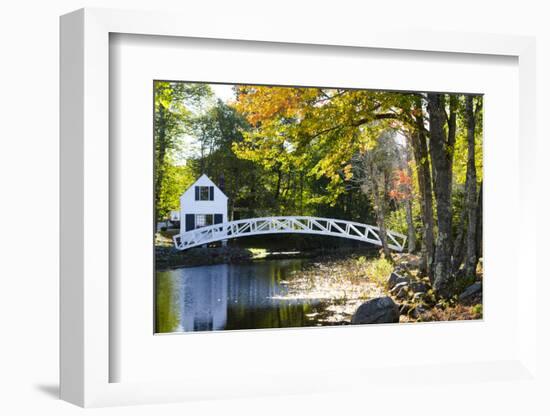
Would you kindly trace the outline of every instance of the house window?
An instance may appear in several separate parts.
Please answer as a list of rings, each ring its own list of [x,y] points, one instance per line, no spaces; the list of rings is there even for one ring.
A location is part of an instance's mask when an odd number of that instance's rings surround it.
[[[195,228],[198,228],[208,226],[213,224],[213,214],[196,214],[195,219]]]
[[[214,191],[213,186],[196,186],[195,189],[195,200],[206,201],[210,200],[214,200]]]

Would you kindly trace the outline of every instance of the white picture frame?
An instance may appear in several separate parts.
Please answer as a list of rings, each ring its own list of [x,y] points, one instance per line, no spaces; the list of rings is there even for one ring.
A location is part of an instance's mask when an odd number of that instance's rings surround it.
[[[110,382],[110,366],[118,358],[109,348],[110,307],[114,306],[110,297],[109,206],[110,173],[109,141],[109,35],[115,33],[260,42],[277,42],[282,46],[292,44],[434,52],[444,54],[499,55],[517,58],[519,70],[519,162],[520,166],[518,215],[533,206],[534,184],[528,179],[535,174],[536,146],[523,145],[535,142],[535,43],[533,38],[469,33],[436,33],[425,31],[408,32],[388,25],[385,32],[363,28],[328,34],[321,29],[304,31],[290,28],[282,32],[275,25],[266,24],[252,29],[245,35],[235,34],[229,22],[210,27],[179,14],[95,9],[83,9],[61,17],[61,318],[61,398],[84,407],[189,400],[198,398],[251,396],[269,393],[285,379],[285,388],[277,391],[291,393],[330,391],[350,388],[358,382],[368,385],[376,380],[384,382],[413,373],[418,378],[436,377],[443,369],[466,379],[467,374],[482,374],[475,380],[536,380],[536,322],[526,318],[536,314],[536,272],[530,242],[535,241],[536,219],[535,215],[520,215],[517,262],[522,265],[523,285],[517,290],[517,321],[522,323],[517,329],[517,346],[506,360],[461,363],[451,360],[437,364],[419,364],[413,368],[392,368],[385,363],[379,368],[372,366],[331,370],[329,376],[346,382],[328,383],[314,382],[322,373],[308,375],[309,383],[289,382],[286,374],[266,373],[264,379],[234,382],[222,373],[218,382],[198,377],[178,381]],[[360,372],[368,369],[369,377]]]

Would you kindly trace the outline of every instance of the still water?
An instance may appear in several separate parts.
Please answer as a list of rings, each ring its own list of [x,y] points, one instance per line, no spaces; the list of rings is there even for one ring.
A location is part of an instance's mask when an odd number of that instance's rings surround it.
[[[280,299],[286,292],[286,283],[294,278],[294,272],[307,266],[307,261],[302,259],[278,259],[261,261],[250,264],[224,264],[186,268],[157,272],[157,283],[156,328],[157,332],[180,332],[293,327],[311,326],[316,324],[312,317],[322,306],[320,302],[313,299]]]

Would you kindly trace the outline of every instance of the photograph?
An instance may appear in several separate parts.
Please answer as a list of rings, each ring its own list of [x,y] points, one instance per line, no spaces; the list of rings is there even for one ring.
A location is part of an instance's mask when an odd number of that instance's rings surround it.
[[[154,332],[170,333],[380,324],[396,324],[483,319],[482,285],[483,275],[483,95],[464,92],[398,91],[317,86],[255,85],[172,80],[153,81],[154,170]]]
[[[550,226],[547,162],[550,146],[546,115],[550,113],[550,23],[544,2],[463,1],[447,6],[436,0],[377,2],[279,0],[275,2],[226,1],[22,0],[2,3],[2,146],[0,166],[2,182],[2,343],[0,415],[83,416],[83,409],[92,409],[92,416],[184,416],[360,415],[366,412],[408,416],[509,415],[550,416],[550,326],[545,318],[549,279]],[[39,230],[27,228],[30,218]]]

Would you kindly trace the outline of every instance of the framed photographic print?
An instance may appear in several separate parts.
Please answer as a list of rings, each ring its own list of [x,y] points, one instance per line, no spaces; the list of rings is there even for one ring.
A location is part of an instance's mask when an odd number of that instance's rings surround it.
[[[528,253],[534,231],[533,218],[524,215],[534,154],[523,145],[533,139],[531,113],[523,109],[534,107],[534,52],[532,38],[470,34],[441,34],[352,31],[326,38],[322,31],[281,33],[268,26],[240,37],[222,25],[213,30],[171,14],[85,9],[61,18],[61,203],[62,207],[61,316],[61,398],[83,406],[189,400],[200,398],[328,391],[378,386],[396,379],[441,377],[442,368],[462,380],[525,380],[533,369],[534,325],[517,323],[535,308],[532,293],[517,285],[519,264]],[[513,216],[519,221],[513,233],[518,249],[507,251],[510,229],[501,225]],[[505,249],[508,262],[498,261]]]
[[[322,326],[331,325],[482,319],[482,160],[482,95],[385,91],[341,88],[223,84],[154,80],[155,179],[155,329],[157,333]],[[441,147],[436,146],[434,126],[436,113],[441,115]],[[441,237],[445,226],[454,241],[434,237],[434,221]],[[437,210],[433,213],[433,181]],[[417,245],[417,229],[423,240]],[[447,223],[440,219],[447,212]],[[456,230],[452,232],[453,216]]]

